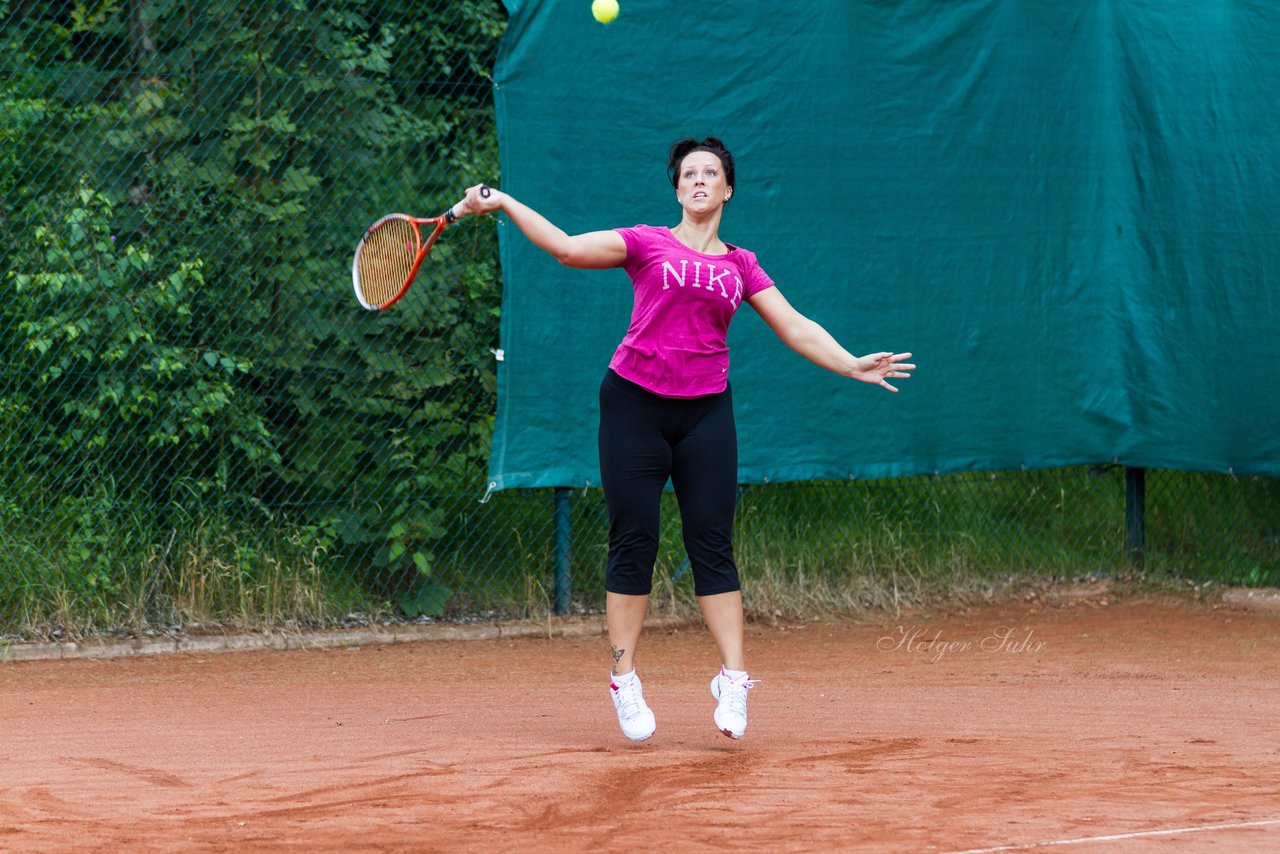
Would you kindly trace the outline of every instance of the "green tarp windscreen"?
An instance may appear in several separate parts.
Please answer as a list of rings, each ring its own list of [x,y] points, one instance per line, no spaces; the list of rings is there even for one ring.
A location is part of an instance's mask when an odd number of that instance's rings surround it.
[[[1280,475],[1280,12],[1270,1],[950,0],[946,2],[625,0],[613,25],[596,24],[585,0],[507,0],[511,18],[495,73],[503,187],[571,233],[637,224],[675,225],[681,213],[665,174],[665,148],[678,137],[719,135],[736,154],[737,186],[721,227],[723,239],[753,250],[789,300],[853,351],[911,350],[920,367],[898,396],[827,373],[787,350],[745,304],[729,332],[743,482],[882,477],[1112,461],[1142,467]],[[597,485],[596,427],[598,383],[627,324],[633,294],[623,272],[564,269],[500,220],[504,292],[498,409],[491,462],[492,488]]]

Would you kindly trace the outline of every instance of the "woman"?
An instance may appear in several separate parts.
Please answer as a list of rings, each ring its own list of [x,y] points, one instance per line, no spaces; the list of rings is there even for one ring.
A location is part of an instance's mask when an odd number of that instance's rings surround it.
[[[725,242],[718,235],[723,211],[734,193],[734,158],[718,138],[680,140],[669,150],[668,173],[683,214],[675,228],[643,226],[569,235],[514,197],[495,191],[482,198],[479,185],[467,190],[466,211],[475,215],[501,210],[531,241],[567,266],[590,269],[624,267],[635,287],[635,303],[629,328],[613,357],[600,390],[599,449],[603,488],[610,520],[610,545],[606,575],[607,625],[613,661],[610,690],[623,734],[637,742],[651,737],[656,725],[633,664],[645,617],[659,538],[659,500],[669,477],[680,507],[683,535],[701,611],[720,653],[723,668],[711,681],[716,729],[734,739],[742,738],[747,725],[747,693],[755,683],[747,674],[744,653],[742,596],[731,542],[737,483],[737,446],[728,374],[727,326],[740,303],[747,301],[786,345],[823,368],[896,392],[889,379],[910,377],[910,354],[877,353],[855,358],[822,328],[793,309],[749,251]]]

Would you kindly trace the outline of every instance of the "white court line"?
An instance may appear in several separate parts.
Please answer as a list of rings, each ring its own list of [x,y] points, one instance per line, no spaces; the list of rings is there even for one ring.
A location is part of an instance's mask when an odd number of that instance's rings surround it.
[[[1225,830],[1280,825],[1280,819],[1220,824],[1099,836],[1075,838],[1033,843],[1005,845],[948,852],[944,854],[996,854],[1000,852],[1025,851],[1043,847],[1076,845],[1104,841],[1120,841],[1138,838],[1184,834],[1218,830]]]

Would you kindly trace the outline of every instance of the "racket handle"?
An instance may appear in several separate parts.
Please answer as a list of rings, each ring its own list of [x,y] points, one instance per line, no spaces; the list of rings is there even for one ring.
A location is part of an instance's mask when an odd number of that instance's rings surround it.
[[[464,215],[464,211],[465,199],[455,204],[450,210],[446,212],[445,217],[447,223],[452,223]],[[491,194],[490,188],[486,185],[482,184],[479,189],[480,195],[484,198],[489,198]]]

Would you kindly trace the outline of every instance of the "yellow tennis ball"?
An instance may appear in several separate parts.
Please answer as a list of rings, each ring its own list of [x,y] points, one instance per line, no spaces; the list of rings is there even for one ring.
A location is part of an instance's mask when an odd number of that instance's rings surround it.
[[[607,24],[613,21],[617,16],[619,12],[619,5],[617,0],[593,0],[591,7],[592,13],[595,19],[602,24]]]

